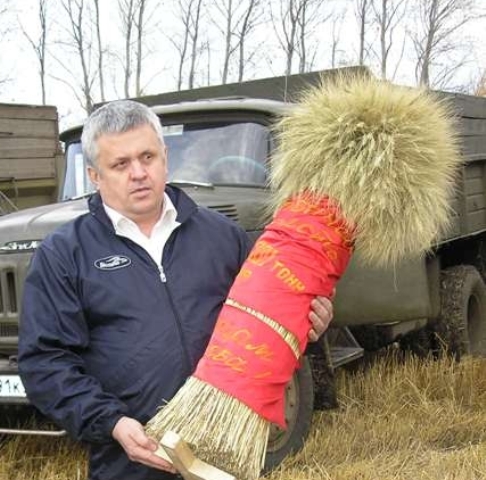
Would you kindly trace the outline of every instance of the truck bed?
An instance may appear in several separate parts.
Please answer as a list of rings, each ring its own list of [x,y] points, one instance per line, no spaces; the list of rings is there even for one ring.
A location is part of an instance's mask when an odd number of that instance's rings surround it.
[[[460,130],[461,152],[464,158],[464,165],[457,180],[457,188],[452,202],[453,214],[451,225],[449,230],[441,241],[442,242],[475,234],[480,233],[486,230],[486,104],[486,98],[469,96],[461,94],[441,93],[444,99],[451,104],[458,117],[458,125]]]
[[[59,171],[62,160],[62,154],[59,144],[58,119],[57,109],[53,106],[37,105],[8,104],[0,103],[0,198],[0,214],[10,213],[12,206],[19,209],[49,203],[55,200],[57,193]]]

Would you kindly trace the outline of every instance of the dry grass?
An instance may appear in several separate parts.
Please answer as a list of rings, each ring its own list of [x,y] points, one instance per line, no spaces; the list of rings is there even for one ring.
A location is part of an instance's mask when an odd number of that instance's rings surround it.
[[[458,364],[445,358],[437,361],[411,357],[403,361],[390,354],[364,372],[342,374],[339,379],[340,409],[317,413],[313,430],[304,450],[284,462],[282,468],[268,476],[268,480],[471,480],[486,479],[486,359],[465,358]],[[0,446],[0,480],[69,480],[86,478],[85,453],[79,446],[65,440],[47,440],[16,438]]]
[[[317,414],[313,432],[304,450],[293,458],[287,459],[281,470],[272,474],[270,480],[301,480],[305,479],[340,480],[469,480],[486,479],[486,360],[466,358],[459,364],[447,358],[437,361],[425,361],[412,357],[402,362],[392,355],[379,362],[367,372],[346,376],[340,379],[340,409]]]
[[[13,438],[0,446],[0,480],[86,480],[87,476],[86,456],[85,452],[79,445],[64,438],[17,437]]]

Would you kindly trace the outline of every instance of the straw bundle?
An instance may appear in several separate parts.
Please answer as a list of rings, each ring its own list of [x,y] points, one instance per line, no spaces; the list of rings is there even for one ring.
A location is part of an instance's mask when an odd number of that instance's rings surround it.
[[[241,480],[255,480],[262,468],[270,423],[283,423],[283,400],[285,388],[306,346],[310,300],[317,294],[328,295],[345,270],[354,245],[368,264],[391,265],[404,256],[424,253],[446,225],[449,211],[448,203],[459,158],[451,118],[447,109],[426,92],[401,88],[367,78],[342,78],[308,91],[292,112],[275,127],[280,139],[279,149],[272,162],[272,176],[274,217],[254,247],[229,293],[206,351],[195,372],[177,394],[147,425],[148,434],[158,438],[171,429],[190,444],[201,459],[231,473]],[[248,343],[242,345],[240,339],[230,333],[242,331],[249,332]],[[253,375],[255,370],[266,374]]]
[[[396,263],[402,257],[423,254],[447,227],[450,210],[449,203],[460,158],[455,130],[455,122],[449,107],[427,90],[400,87],[368,77],[342,77],[305,92],[297,108],[277,125],[280,141],[279,152],[273,157],[271,180],[274,192],[273,207],[277,207],[298,191],[309,191],[336,199],[346,220],[356,225],[356,250],[368,264],[387,265]]]

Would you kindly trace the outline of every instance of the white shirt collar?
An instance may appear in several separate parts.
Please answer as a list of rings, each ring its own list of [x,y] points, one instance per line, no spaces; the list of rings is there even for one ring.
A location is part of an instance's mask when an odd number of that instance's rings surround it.
[[[117,234],[125,234],[127,229],[133,229],[133,227],[139,229],[135,222],[109,206],[103,202],[103,206],[114,227]],[[163,209],[159,218],[154,227],[155,230],[162,222],[167,222],[174,223],[177,216],[177,211],[169,196],[164,191],[164,196]]]
[[[113,225],[116,234],[127,238],[133,241],[147,251],[159,268],[161,275],[165,276],[161,262],[165,245],[172,233],[181,224],[176,219],[177,215],[177,211],[168,195],[164,192],[163,210],[159,219],[152,230],[150,238],[146,237],[139,228],[136,223],[112,208],[103,203],[105,210]]]

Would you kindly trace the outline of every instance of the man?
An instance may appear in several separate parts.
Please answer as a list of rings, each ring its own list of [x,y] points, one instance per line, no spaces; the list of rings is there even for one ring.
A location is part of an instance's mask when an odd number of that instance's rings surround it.
[[[249,249],[246,235],[235,223],[223,216],[198,206],[182,191],[166,185],[167,153],[159,120],[150,109],[130,100],[109,103],[92,114],[83,129],[82,144],[90,178],[99,191],[89,199],[89,212],[60,228],[45,239],[35,255],[25,284],[19,346],[19,369],[29,398],[36,407],[63,427],[75,438],[87,442],[90,447],[90,480],[174,479],[174,468],[154,454],[157,443],[145,435],[142,425],[154,415],[158,406],[169,400],[193,371],[207,344],[223,301]],[[328,299],[317,298],[312,303],[310,340],[315,340],[327,327],[333,313]]]

